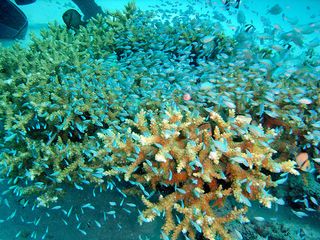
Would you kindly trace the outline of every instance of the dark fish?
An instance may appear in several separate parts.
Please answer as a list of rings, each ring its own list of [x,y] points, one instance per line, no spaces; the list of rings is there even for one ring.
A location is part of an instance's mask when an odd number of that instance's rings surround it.
[[[230,0],[226,0],[224,4],[227,11],[228,10],[229,12],[230,8]]]
[[[245,32],[246,32],[250,33],[255,31],[257,29],[251,24],[246,24],[245,27]]]
[[[69,9],[64,13],[62,17],[64,22],[66,25],[68,30],[70,29],[77,30],[81,27],[79,26],[85,26],[86,22],[85,22],[81,20],[81,16],[79,12],[74,9]]]
[[[240,0],[236,0],[236,3],[235,8],[238,9],[239,9],[240,4]]]
[[[312,58],[314,55],[314,48],[309,48],[306,53],[306,56],[310,58]]]
[[[18,5],[27,5],[35,2],[37,0],[15,0],[15,3]]]
[[[272,7],[268,9],[267,14],[277,15],[281,13],[283,10],[279,4],[277,4]]]
[[[285,49],[290,50],[292,46],[290,43],[287,43],[283,45]]]

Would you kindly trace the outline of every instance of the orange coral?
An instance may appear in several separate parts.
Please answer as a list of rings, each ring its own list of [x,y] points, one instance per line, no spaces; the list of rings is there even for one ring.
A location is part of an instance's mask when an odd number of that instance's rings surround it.
[[[209,121],[194,113],[187,111],[181,111],[175,108],[168,108],[164,113],[154,116],[149,121],[149,126],[146,112],[142,111],[136,117],[136,121],[128,121],[129,128],[126,137],[129,146],[124,145],[120,137],[115,139],[104,135],[98,135],[110,149],[111,142],[116,141],[118,147],[112,155],[113,166],[120,165],[121,169],[125,169],[125,180],[148,187],[157,192],[157,196],[150,199],[141,198],[147,207],[140,216],[140,221],[152,221],[161,212],[165,212],[166,221],[162,229],[164,235],[170,235],[172,239],[177,239],[180,234],[186,234],[194,240],[196,232],[202,233],[207,239],[215,239],[215,235],[219,235],[224,239],[232,239],[225,227],[225,223],[238,219],[245,219],[244,214],[251,200],[258,200],[268,208],[276,199],[267,193],[265,189],[276,185],[269,176],[262,172],[263,168],[273,172],[289,172],[298,174],[293,168],[293,162],[276,163],[271,157],[275,151],[266,144],[273,136],[273,131],[265,133],[260,126],[249,125],[247,120],[240,116],[235,118],[233,111],[230,115],[229,120],[225,121],[218,113],[211,112]],[[218,214],[216,210],[222,207],[227,197],[233,197],[243,207],[239,209],[235,208],[225,215]],[[123,166],[121,161],[125,158],[134,159]],[[124,174],[119,170],[116,174]],[[144,195],[149,195],[144,189]],[[174,215],[179,216],[177,221]],[[134,133],[132,129],[136,129]]]

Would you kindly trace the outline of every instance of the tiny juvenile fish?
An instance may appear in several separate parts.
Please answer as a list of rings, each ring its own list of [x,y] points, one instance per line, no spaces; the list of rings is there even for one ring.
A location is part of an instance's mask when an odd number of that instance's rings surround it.
[[[96,208],[90,204],[92,203],[88,203],[83,205],[82,204],[81,209],[84,208],[89,208],[94,210]]]
[[[318,206],[319,205],[316,199],[315,198],[311,196],[310,198],[311,202]]]
[[[132,203],[126,203],[127,206],[135,208],[133,207],[136,207],[136,204]]]
[[[240,0],[236,0],[236,3],[235,8],[238,9],[239,9],[240,4]]]
[[[16,235],[15,237],[17,238],[21,235],[21,231],[19,231]]]
[[[309,215],[301,211],[295,211],[291,209],[291,210],[296,216],[300,218],[306,217]]]
[[[264,221],[266,220],[262,217],[261,217],[257,216],[259,217],[254,217],[254,219],[260,222]]]
[[[87,235],[87,232],[81,229],[77,229],[84,235]]]
[[[13,211],[11,215],[7,217],[7,220],[13,219],[15,217],[17,210]]]
[[[225,7],[225,9],[229,11],[230,9],[230,4],[231,6],[230,0],[226,0],[224,3]]]
[[[53,210],[57,210],[63,208],[59,205],[57,206],[55,206],[51,208]]]
[[[103,226],[100,224],[101,223],[96,220],[95,221],[95,225],[96,223],[97,227],[101,228]]]

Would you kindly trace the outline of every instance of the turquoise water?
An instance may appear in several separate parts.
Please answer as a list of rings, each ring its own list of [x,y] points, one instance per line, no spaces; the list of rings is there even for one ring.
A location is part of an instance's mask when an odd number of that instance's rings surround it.
[[[320,239],[319,225],[320,177],[320,117],[320,63],[319,59],[320,39],[320,1],[238,1],[214,1],[208,0],[170,1],[136,1],[136,6],[143,11],[128,12],[125,20],[111,14],[110,21],[100,20],[87,23],[84,28],[67,30],[61,16],[69,8],[79,9],[70,1],[38,1],[33,4],[20,7],[29,19],[28,35],[22,40],[1,40],[0,57],[1,106],[0,119],[0,240],[19,239],[176,239],[208,239],[207,234],[213,239]],[[124,10],[128,1],[97,1],[98,5],[111,12]],[[248,208],[247,214],[238,214],[234,220],[215,228],[220,218],[243,206]],[[170,220],[170,211],[175,227],[169,231],[162,227]],[[206,223],[217,231],[217,235],[207,233]],[[213,116],[214,111],[226,122],[221,125]],[[41,29],[49,29],[47,23],[54,23],[49,31],[41,34]],[[22,45],[22,49],[12,48],[15,42]],[[23,194],[31,187],[33,194]],[[212,211],[203,207],[206,202]],[[306,159],[300,159],[301,153],[305,154]],[[281,164],[289,160],[288,167]],[[112,25],[111,19],[120,25]]]

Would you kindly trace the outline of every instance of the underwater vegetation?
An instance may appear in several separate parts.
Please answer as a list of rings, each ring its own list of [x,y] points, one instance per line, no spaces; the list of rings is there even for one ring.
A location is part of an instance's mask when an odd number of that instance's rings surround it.
[[[92,20],[75,31],[69,30],[64,26],[53,24],[38,37],[34,36],[27,49],[17,45],[0,51],[0,177],[9,186],[5,193],[30,199],[39,207],[48,207],[62,198],[69,188],[80,190],[89,185],[108,191],[108,184],[114,177],[127,183],[122,195],[133,194],[140,197],[145,206],[138,219],[141,223],[153,221],[157,217],[164,217],[161,235],[163,239],[177,239],[182,236],[188,239],[233,239],[227,224],[233,221],[248,222],[246,212],[255,200],[268,209],[273,204],[284,204],[283,200],[273,195],[271,189],[276,189],[288,179],[306,174],[316,182],[320,179],[315,169],[319,162],[320,122],[319,57],[296,58],[275,39],[262,43],[254,40],[254,34],[240,27],[233,37],[225,35],[221,26],[201,15],[191,17],[186,14],[175,16],[170,19],[154,11],[141,11],[131,2],[123,11],[109,12]],[[312,160],[308,168],[296,161],[296,157],[303,152]],[[221,211],[227,201],[232,202],[232,209],[226,209],[227,213]],[[309,197],[317,202],[318,194],[311,192]]]

